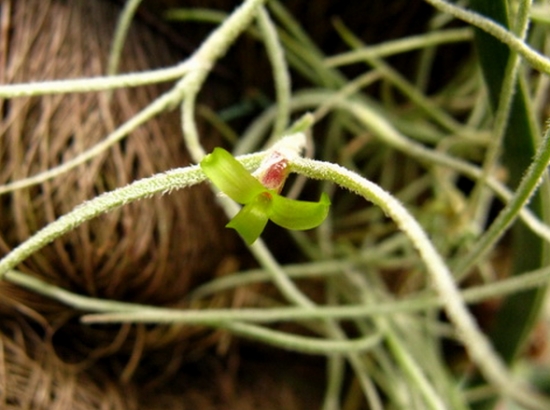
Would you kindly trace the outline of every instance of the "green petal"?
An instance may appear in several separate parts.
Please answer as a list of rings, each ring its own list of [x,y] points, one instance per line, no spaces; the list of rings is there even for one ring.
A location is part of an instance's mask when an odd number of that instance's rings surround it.
[[[312,202],[295,200],[274,194],[269,217],[273,222],[287,229],[296,230],[305,230],[314,228],[320,225],[327,217],[330,205],[330,200],[327,195],[323,193],[319,202]]]
[[[241,209],[240,212],[225,226],[227,227],[235,229],[245,241],[249,246],[260,236],[268,221],[269,210],[272,205],[272,197],[268,192],[259,195]]]
[[[222,148],[215,148],[212,153],[208,155],[201,161],[200,165],[202,169],[214,185],[233,200],[242,204],[247,204],[262,192],[266,190],[264,186],[247,171],[242,164],[237,161],[229,152]]]

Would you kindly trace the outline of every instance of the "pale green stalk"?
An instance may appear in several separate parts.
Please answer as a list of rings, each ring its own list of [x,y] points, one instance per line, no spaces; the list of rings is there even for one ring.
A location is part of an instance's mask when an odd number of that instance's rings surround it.
[[[434,389],[431,383],[427,380],[426,376],[420,366],[403,344],[403,340],[399,337],[388,322],[381,317],[378,321],[378,325],[383,331],[384,338],[397,361],[400,365],[404,372],[409,378],[411,382],[418,390],[424,398],[429,408],[436,410],[444,410],[447,408],[443,399]]]
[[[322,410],[336,410],[340,409],[340,398],[343,386],[344,386],[345,368],[345,362],[341,354],[332,354],[327,359],[327,382],[325,390],[324,399]]]
[[[344,382],[346,361],[344,356],[336,353],[327,357],[326,370],[326,383],[322,410],[340,410],[340,403],[343,389],[345,385]],[[323,224],[317,228],[318,248],[312,252],[311,259],[325,261],[334,259],[335,253],[334,247],[331,239],[333,236],[332,218],[327,218]],[[325,292],[324,303],[330,306],[339,304],[337,285],[338,277],[328,277],[325,283]],[[372,334],[372,329],[366,331],[360,333],[366,335]],[[342,328],[334,320],[333,322],[335,327]],[[305,181],[305,178],[301,177],[300,178]],[[362,363],[365,361],[361,358]],[[323,188],[323,192],[326,192]]]
[[[0,97],[8,98],[73,93],[84,93],[142,86],[157,83],[172,81],[182,77],[191,71],[198,69],[206,68],[197,61],[191,59],[172,67],[133,73],[121,74],[113,76],[105,76],[75,79],[44,81],[32,83],[14,84],[8,84],[0,85]]]
[[[182,9],[184,8],[175,8],[167,11],[164,16],[167,20],[184,21],[188,20],[192,21],[196,21],[205,23],[209,23],[220,24],[227,17],[227,13],[222,11],[210,9],[198,8]]]
[[[460,28],[435,31],[429,33],[406,37],[394,40],[390,40],[380,44],[370,45],[329,57],[324,60],[329,67],[335,67],[358,63],[373,58],[382,58],[419,49],[434,47],[440,45],[471,41],[474,37],[471,28]]]
[[[550,76],[544,75],[539,75],[538,82],[534,94],[532,107],[535,113],[535,117],[539,118],[543,117],[546,108],[547,102],[547,96],[550,95]],[[544,47],[544,55],[550,55],[550,34],[546,36],[546,43]],[[549,7],[550,10],[550,4]]]
[[[195,106],[196,98],[200,88],[200,84],[205,80],[206,74],[202,75],[198,74],[196,79],[197,83],[194,85],[194,89],[187,94],[181,105],[181,116],[183,136],[186,147],[190,154],[193,161],[199,163],[205,157],[206,153],[200,141],[199,135],[195,119]]]
[[[519,54],[535,68],[550,75],[550,59],[544,56],[526,44],[523,40],[493,21],[477,13],[452,4],[443,0],[424,0],[442,12],[451,14],[457,18],[477,27],[493,36]]]
[[[274,16],[276,16],[287,30],[299,43],[303,45],[305,49],[311,50],[311,52],[319,56],[322,54],[317,45],[310,38],[304,30],[302,25],[292,16],[278,0],[273,0],[268,3],[269,7]]]
[[[283,49],[277,34],[276,28],[265,9],[263,8],[259,10],[258,19],[258,24],[272,68],[273,76],[275,87],[277,106],[277,114],[273,127],[272,136],[279,137],[283,135],[288,125],[290,116],[291,81]]]
[[[127,0],[127,1],[119,17],[111,47],[107,69],[107,75],[111,76],[117,73],[123,47],[133,18],[142,0]]]
[[[340,399],[344,385],[345,369],[346,362],[344,357],[340,354],[335,353],[327,357],[326,369],[326,383],[322,410],[340,410]],[[332,305],[338,303],[337,297],[334,286],[334,281],[330,277],[326,283],[325,299],[325,303]],[[366,332],[363,334],[369,334],[373,332]]]
[[[381,341],[380,335],[376,334],[358,338],[354,340],[335,340],[317,339],[289,334],[250,324],[237,322],[228,322],[221,325],[221,327],[230,330],[232,333],[246,337],[289,350],[302,353],[311,354],[319,354],[328,355],[342,353],[351,354],[369,350],[378,345]]]
[[[210,66],[227,52],[229,48],[240,34],[248,27],[256,16],[259,9],[266,0],[248,0],[237,9],[226,19],[221,27],[211,34],[211,36],[204,42],[194,56],[198,61],[203,61],[208,62]],[[182,127],[185,141],[192,158],[198,164],[206,154],[201,144],[195,120],[195,103],[197,95],[208,75],[210,70],[198,70],[191,73],[182,80],[182,86],[185,90],[185,98],[181,106]],[[208,43],[209,47],[204,46]]]

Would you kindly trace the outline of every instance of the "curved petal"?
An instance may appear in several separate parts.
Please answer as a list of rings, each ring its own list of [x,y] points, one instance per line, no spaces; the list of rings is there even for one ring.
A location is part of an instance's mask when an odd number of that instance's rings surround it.
[[[272,197],[268,192],[259,195],[241,209],[237,215],[225,226],[227,227],[235,229],[245,241],[249,246],[260,236],[268,221],[269,210],[272,204]]]
[[[247,204],[262,192],[266,190],[264,186],[247,171],[242,164],[237,161],[229,152],[222,148],[216,148],[201,161],[200,165],[202,169],[215,186],[232,199],[237,202],[243,204]]]
[[[314,228],[320,225],[327,217],[330,205],[330,200],[327,194],[323,193],[318,203],[314,202],[295,200],[274,194],[273,197],[269,217],[273,222],[287,229],[296,230],[305,230]]]

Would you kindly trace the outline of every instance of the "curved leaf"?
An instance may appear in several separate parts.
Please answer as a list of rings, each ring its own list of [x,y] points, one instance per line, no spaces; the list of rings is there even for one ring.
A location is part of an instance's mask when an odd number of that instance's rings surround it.
[[[246,204],[250,202],[257,196],[267,189],[247,171],[242,164],[237,161],[229,152],[222,148],[215,148],[212,152],[203,159],[200,164],[201,168],[216,187],[229,197],[235,201],[242,204]]]
[[[323,193],[319,202],[302,201],[290,199],[279,195],[274,194],[270,211],[269,218],[275,223],[283,228],[295,230],[305,230],[314,228],[318,226],[324,221],[327,216],[330,205],[330,200],[327,194]]]

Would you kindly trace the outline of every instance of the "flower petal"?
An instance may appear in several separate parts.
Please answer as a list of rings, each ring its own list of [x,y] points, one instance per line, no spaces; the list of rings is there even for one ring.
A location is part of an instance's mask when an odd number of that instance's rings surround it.
[[[320,225],[327,217],[330,205],[330,200],[327,194],[323,193],[318,203],[314,202],[295,200],[291,199],[275,194],[273,196],[269,217],[274,223],[287,229],[296,230],[305,230],[314,228]]]
[[[247,204],[262,192],[266,190],[264,186],[247,171],[242,164],[237,161],[229,152],[222,148],[216,148],[201,161],[200,165],[202,169],[214,185],[233,200],[242,204]]]
[[[245,241],[250,246],[260,235],[267,224],[269,211],[272,205],[272,196],[268,192],[264,192],[256,197],[249,203],[243,207],[240,211],[226,226],[227,227],[235,229]]]

